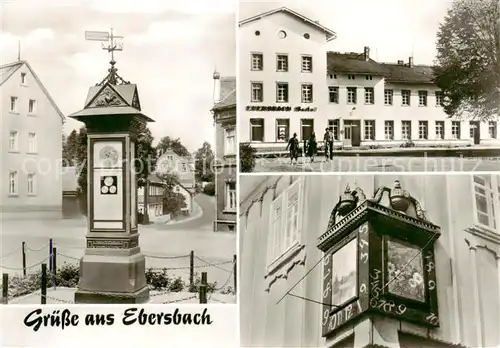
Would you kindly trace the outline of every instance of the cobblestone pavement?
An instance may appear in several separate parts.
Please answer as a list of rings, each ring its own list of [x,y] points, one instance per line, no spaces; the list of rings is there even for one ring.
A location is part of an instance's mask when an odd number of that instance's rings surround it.
[[[257,159],[253,173],[262,172],[450,172],[448,171],[460,172],[500,171],[500,157],[478,158],[436,157],[387,157],[348,156],[344,157],[336,157],[332,160],[326,160],[323,158],[316,158],[312,164],[308,158],[299,158],[298,163],[294,164],[290,164],[290,158],[267,158]]]

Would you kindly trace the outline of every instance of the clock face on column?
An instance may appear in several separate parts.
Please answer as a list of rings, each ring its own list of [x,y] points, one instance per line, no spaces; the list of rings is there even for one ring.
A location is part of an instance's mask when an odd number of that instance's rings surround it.
[[[117,180],[117,176],[102,176],[100,182],[101,180],[100,190],[101,194],[110,194],[114,195],[117,194],[117,186],[118,182]]]
[[[99,154],[99,158],[100,162],[104,164],[106,166],[113,166],[117,164],[119,159],[118,151],[112,146],[107,145],[100,150]]]

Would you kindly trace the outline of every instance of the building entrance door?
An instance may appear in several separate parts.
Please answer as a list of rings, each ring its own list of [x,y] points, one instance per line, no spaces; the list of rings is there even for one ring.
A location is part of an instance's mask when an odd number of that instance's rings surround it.
[[[360,145],[361,140],[360,131],[361,133],[360,126],[360,121],[358,120],[348,120],[344,121],[344,129],[345,127],[344,136],[344,145],[349,146],[354,146],[359,147]]]
[[[475,145],[480,144],[480,122],[478,121],[470,121],[470,136],[473,140]]]

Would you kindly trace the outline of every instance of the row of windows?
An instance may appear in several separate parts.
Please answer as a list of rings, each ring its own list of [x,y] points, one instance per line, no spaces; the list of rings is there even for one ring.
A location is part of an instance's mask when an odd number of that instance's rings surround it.
[[[10,112],[17,113],[19,104],[17,96],[11,96],[10,99]],[[36,100],[32,99],[29,99],[28,104],[28,114],[33,115],[36,113],[36,104],[37,106]]]
[[[418,121],[418,140],[430,140],[428,139],[440,140],[448,138],[448,134],[445,134],[445,121],[435,121],[435,132],[434,137],[430,136],[429,131],[429,121]],[[264,119],[260,118],[254,118],[249,120],[251,128],[250,135],[250,141],[264,142]],[[276,141],[287,141],[290,137],[290,119],[276,119]],[[301,140],[308,140],[314,131],[314,119],[301,119]],[[375,128],[376,120],[364,120],[364,140],[376,140]],[[411,120],[405,120],[401,122],[402,140],[411,140],[412,128]],[[394,140],[394,121],[384,121],[384,139],[389,140]],[[328,120],[328,127],[333,134],[335,140],[340,140],[340,131],[339,120]],[[461,121],[452,121],[451,126],[451,139],[461,139]],[[493,139],[497,139],[497,123],[491,120],[488,125],[489,131],[489,137]],[[470,128],[470,138],[474,137],[475,126],[471,123]],[[349,127],[347,121],[345,121],[345,128]]]
[[[276,102],[281,103],[289,103],[289,84],[286,82],[276,82]],[[264,86],[262,82],[251,82],[251,102],[264,102]],[[301,86],[301,103],[313,103],[313,87],[312,83],[303,83]],[[346,98],[347,104],[358,104],[358,87],[346,87]],[[328,86],[329,98],[329,103],[339,104],[339,87],[335,86]],[[373,87],[364,87],[364,104],[375,104],[375,95]],[[384,105],[393,105],[394,101],[394,89],[384,89]],[[411,90],[401,90],[401,105],[406,106],[411,106]],[[428,91],[422,90],[418,90],[418,106],[428,106]],[[443,95],[441,91],[435,91],[435,98],[436,106],[443,106]]]
[[[18,152],[19,150],[19,133],[16,131],[10,131],[9,138],[9,151],[14,152]],[[28,149],[27,153],[37,153],[37,140],[36,133],[30,133],[32,132],[28,133]]]
[[[9,174],[9,195],[17,195],[18,193],[19,186],[18,182],[19,178],[19,173],[16,171],[10,171]],[[27,176],[27,194],[30,195],[35,195],[36,193],[36,177],[35,173],[28,173]]]
[[[289,60],[288,54],[276,54],[276,72],[289,72]],[[251,53],[251,71],[264,71],[264,59],[262,53]],[[300,67],[300,71],[304,73],[312,73],[313,69],[313,57],[310,55],[301,55]]]

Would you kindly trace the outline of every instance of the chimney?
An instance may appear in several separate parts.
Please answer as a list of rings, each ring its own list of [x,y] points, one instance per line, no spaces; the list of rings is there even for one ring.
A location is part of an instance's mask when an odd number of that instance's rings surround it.
[[[365,46],[364,49],[364,57],[365,61],[369,61],[370,57],[370,48],[367,46]]]
[[[402,60],[398,60],[397,63],[399,65],[404,65],[404,61]]]
[[[409,67],[412,67],[413,65],[413,57],[409,57],[408,64]]]
[[[214,85],[213,98],[214,104],[220,102],[221,98],[221,88],[220,73],[219,73],[216,71],[214,71],[213,75]]]

